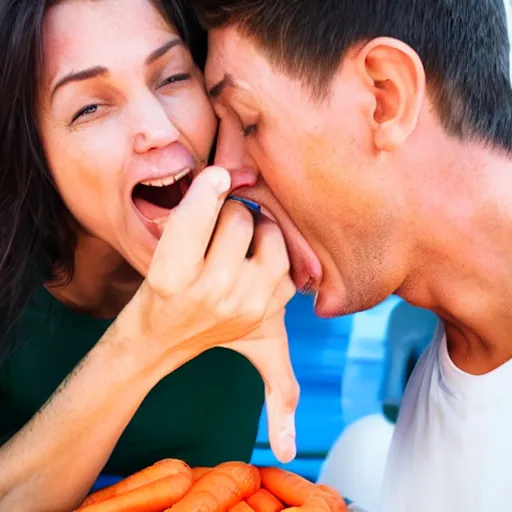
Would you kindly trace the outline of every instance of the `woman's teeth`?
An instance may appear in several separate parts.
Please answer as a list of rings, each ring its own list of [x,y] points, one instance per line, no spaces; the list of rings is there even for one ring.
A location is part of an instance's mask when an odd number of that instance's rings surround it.
[[[140,182],[141,185],[153,187],[165,187],[173,184],[180,180],[192,171],[190,168],[187,168],[174,175],[166,177],[147,180]]]

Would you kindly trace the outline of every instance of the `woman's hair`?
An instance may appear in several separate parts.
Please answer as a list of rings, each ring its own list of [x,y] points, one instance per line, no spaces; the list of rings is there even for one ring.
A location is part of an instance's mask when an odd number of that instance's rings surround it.
[[[2,104],[0,110],[0,364],[14,348],[16,337],[9,335],[34,292],[46,281],[67,282],[72,276],[76,239],[70,216],[53,182],[37,129],[36,110],[38,75],[42,65],[42,25],[46,8],[66,0],[1,0],[0,6],[0,96]],[[206,35],[200,28],[186,0],[151,0],[159,10],[178,31],[199,66],[203,68],[206,55]]]

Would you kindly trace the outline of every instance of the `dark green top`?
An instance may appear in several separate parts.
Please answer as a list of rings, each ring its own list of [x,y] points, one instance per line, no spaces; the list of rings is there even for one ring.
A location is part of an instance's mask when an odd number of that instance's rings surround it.
[[[129,474],[164,458],[170,457],[184,460],[192,466],[211,466],[227,460],[250,461],[264,398],[263,383],[258,373],[245,358],[230,350],[214,349],[193,360],[164,379],[150,392],[120,439],[105,469],[106,473],[124,475]],[[26,423],[45,402],[71,370],[95,344],[110,325],[111,321],[95,319],[72,311],[53,298],[44,288],[36,295],[19,322],[16,331],[23,344],[0,367],[0,444],[4,442]]]

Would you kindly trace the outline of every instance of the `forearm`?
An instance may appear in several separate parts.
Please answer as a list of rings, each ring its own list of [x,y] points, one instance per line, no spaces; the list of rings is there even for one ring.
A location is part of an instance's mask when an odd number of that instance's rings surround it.
[[[43,510],[48,512],[69,511],[79,504],[97,477],[110,455],[120,436],[147,394],[164,375],[151,368],[131,346],[131,339],[121,337],[114,327],[107,334],[74,370],[30,422],[0,449],[0,511],[30,512]]]

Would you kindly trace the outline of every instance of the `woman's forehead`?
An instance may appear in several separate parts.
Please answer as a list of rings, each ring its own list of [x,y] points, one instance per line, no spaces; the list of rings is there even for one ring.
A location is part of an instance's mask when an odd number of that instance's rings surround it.
[[[104,0],[98,1],[64,0],[47,10],[43,26],[43,49],[45,81],[51,82],[57,74],[74,72],[81,68],[100,66],[108,67],[122,65],[124,61],[143,61],[148,54],[173,36],[177,38],[177,31],[164,18],[151,1],[147,0]]]

